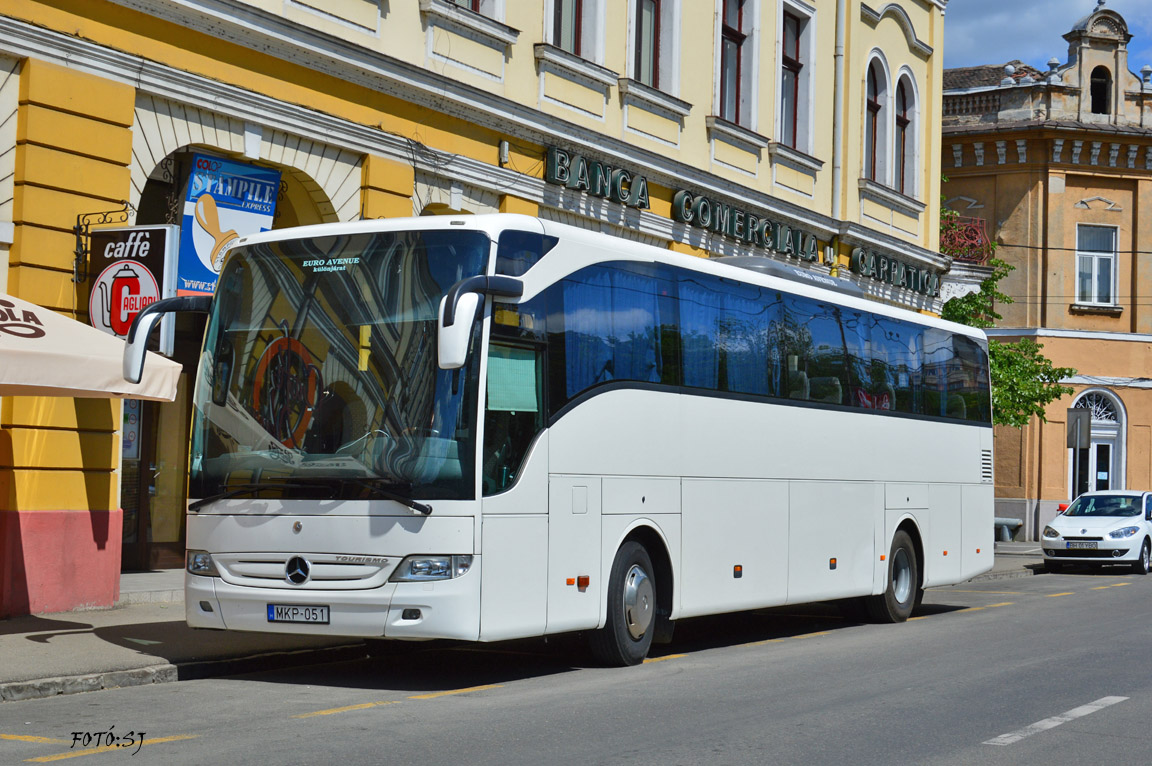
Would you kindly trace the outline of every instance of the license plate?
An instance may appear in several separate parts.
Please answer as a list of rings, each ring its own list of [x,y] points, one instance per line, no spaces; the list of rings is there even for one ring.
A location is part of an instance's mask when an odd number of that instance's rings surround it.
[[[267,622],[273,622],[329,624],[329,606],[312,606],[267,604]]]
[[[1067,543],[1067,549],[1089,549],[1094,550],[1098,548],[1098,543],[1095,541],[1071,541]]]

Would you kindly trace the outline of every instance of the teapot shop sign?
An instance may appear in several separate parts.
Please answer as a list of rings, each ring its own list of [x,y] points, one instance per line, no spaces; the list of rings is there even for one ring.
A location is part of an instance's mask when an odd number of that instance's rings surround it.
[[[122,338],[127,336],[128,331],[139,312],[159,299],[176,296],[175,265],[179,247],[179,227],[174,225],[156,225],[131,227],[98,229],[91,232],[89,249],[90,271],[99,274],[93,281],[89,302],[90,324],[94,327]],[[166,314],[160,322],[160,352],[171,357],[174,344],[174,314]]]

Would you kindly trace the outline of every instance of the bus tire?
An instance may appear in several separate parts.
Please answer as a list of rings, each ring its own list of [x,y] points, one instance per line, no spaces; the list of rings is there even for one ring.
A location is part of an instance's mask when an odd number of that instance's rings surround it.
[[[653,566],[645,548],[636,541],[628,541],[617,551],[610,574],[607,597],[607,615],[604,627],[590,634],[590,647],[595,658],[601,663],[611,666],[629,666],[641,663],[647,655],[655,633],[656,607],[656,591]]]
[[[908,533],[899,529],[894,536],[888,560],[887,583],[883,593],[868,598],[867,605],[869,616],[873,621],[883,623],[895,623],[907,620],[915,606],[920,585],[919,575],[915,549]]]

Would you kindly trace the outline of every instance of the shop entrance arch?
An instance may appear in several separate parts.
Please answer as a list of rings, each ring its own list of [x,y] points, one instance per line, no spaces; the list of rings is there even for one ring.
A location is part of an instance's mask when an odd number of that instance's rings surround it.
[[[279,171],[281,179],[272,229],[359,218],[362,156],[184,106],[180,109],[167,108],[160,100],[143,95],[137,98],[137,124],[134,128],[132,206],[136,211],[136,224],[184,224],[193,155],[208,155]],[[176,400],[171,403],[125,402],[123,428],[136,438],[122,439],[121,504],[124,512],[122,570],[183,567],[191,391],[205,325],[202,315],[177,315],[174,359],[184,365]],[[176,145],[177,136],[192,137],[192,143]]]

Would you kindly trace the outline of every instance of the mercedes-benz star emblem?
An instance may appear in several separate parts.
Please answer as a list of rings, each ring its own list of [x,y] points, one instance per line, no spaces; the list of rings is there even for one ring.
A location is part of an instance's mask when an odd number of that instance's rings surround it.
[[[310,562],[300,556],[294,556],[287,561],[285,572],[285,576],[287,581],[295,585],[301,585],[308,581],[311,567]]]

